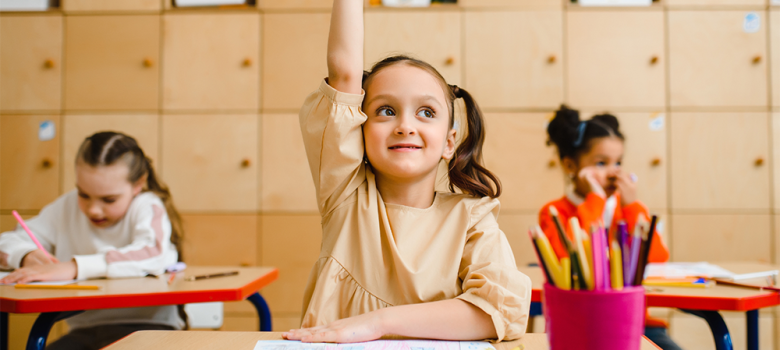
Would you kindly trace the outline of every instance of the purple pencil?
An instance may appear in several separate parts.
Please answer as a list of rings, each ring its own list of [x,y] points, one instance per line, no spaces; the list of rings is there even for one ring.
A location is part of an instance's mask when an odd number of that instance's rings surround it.
[[[629,271],[627,283],[632,286],[635,278],[639,257],[640,249],[642,243],[641,238],[641,226],[639,222],[635,226],[630,249],[630,260],[628,272]]]
[[[605,290],[611,290],[610,266],[609,251],[609,235],[606,228],[602,227],[600,230],[602,238],[602,246],[604,258],[603,269],[604,272],[602,280],[603,286]]]
[[[631,253],[629,249],[628,239],[628,229],[627,225],[625,221],[621,221],[618,225],[618,232],[621,239],[621,244],[622,264],[623,264],[622,268],[623,272],[624,286],[630,286],[629,273],[630,257]]]

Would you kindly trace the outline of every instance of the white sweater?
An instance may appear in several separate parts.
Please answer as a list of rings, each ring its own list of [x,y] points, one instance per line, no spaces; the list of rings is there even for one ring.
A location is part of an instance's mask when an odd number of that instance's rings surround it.
[[[61,196],[52,203],[43,208],[38,216],[26,221],[29,228],[36,236],[45,249],[61,261],[75,260],[77,264],[77,279],[143,277],[148,274],[161,275],[166,267],[177,262],[178,254],[171,241],[171,224],[162,201],[152,192],[141,193],[133,199],[125,216],[113,226],[106,228],[95,228],[79,209],[77,191],[73,190]],[[72,329],[105,324],[129,324],[148,323],[168,325],[180,330],[183,325],[175,306],[90,310],[66,320]],[[19,268],[24,255],[38,248],[18,225],[16,230],[0,234],[0,268]]]

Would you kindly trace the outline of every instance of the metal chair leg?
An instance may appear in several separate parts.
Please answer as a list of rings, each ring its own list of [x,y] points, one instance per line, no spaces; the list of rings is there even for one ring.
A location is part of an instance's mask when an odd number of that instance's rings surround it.
[[[272,326],[271,315],[270,310],[267,303],[264,299],[260,294],[256,292],[247,298],[255,307],[258,313],[260,321],[260,331],[267,332],[272,331]]]
[[[53,312],[41,313],[34,323],[29,335],[26,348],[28,350],[44,350],[45,348],[47,339],[51,328],[55,322],[77,315],[84,311],[68,311],[66,312]]]
[[[681,309],[681,311],[691,314],[704,319],[709,325],[713,335],[716,347],[716,350],[733,350],[733,344],[727,327],[721,315],[716,311],[693,310]]]

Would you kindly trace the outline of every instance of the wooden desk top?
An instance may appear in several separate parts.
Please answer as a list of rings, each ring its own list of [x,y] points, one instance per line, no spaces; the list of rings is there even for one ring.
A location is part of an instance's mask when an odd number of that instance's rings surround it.
[[[721,285],[717,285],[713,287],[701,289],[697,288],[665,287],[646,287],[647,305],[653,307],[666,307],[716,311],[720,310],[741,311],[753,310],[773,306],[780,305],[780,293]],[[542,302],[542,288],[544,281],[544,275],[539,267],[524,267],[519,269],[530,277],[532,281],[532,300],[536,302]],[[742,273],[780,269],[778,266],[758,263],[718,263],[719,266],[736,273]]]
[[[158,278],[97,279],[77,282],[81,285],[97,285],[102,287],[98,290],[57,290],[35,289],[17,289],[13,286],[5,285],[0,286],[0,312],[28,313],[84,310],[169,305],[218,301],[235,301],[244,299],[277,279],[278,269],[271,267],[222,267],[189,267],[184,271],[177,274],[172,284],[167,285],[168,275],[163,275]],[[239,275],[192,281],[184,281],[185,277],[189,276],[223,272],[239,270]]]
[[[104,349],[109,350],[164,349],[185,349],[189,350],[208,349],[221,349],[230,350],[241,349],[252,350],[258,340],[282,340],[281,333],[243,332],[212,332],[180,331],[138,331]],[[528,333],[521,340],[493,344],[497,350],[510,350],[524,344],[524,350],[548,350],[549,346],[546,333]],[[640,350],[660,350],[653,343],[643,337]]]

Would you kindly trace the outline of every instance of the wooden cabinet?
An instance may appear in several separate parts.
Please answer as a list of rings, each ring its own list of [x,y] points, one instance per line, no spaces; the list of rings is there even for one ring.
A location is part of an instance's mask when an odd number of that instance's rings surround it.
[[[770,38],[771,77],[772,93],[771,100],[772,98],[772,105],[776,111],[780,111],[780,91],[780,26],[775,25],[770,27],[771,31]],[[780,23],[780,10],[772,8],[774,9],[770,13],[770,21],[774,23]]]
[[[688,8],[694,7],[707,8],[729,6],[751,6],[755,7],[768,5],[766,0],[664,0],[667,6],[671,8],[679,7]]]
[[[648,113],[639,112],[591,111],[581,111],[581,118],[590,119],[594,114],[609,113],[615,115],[620,123],[620,129],[625,138],[622,168],[626,172],[636,174],[638,179],[637,186],[637,196],[650,210],[663,210],[667,208],[667,177],[668,161],[666,148],[667,140],[666,134],[668,120],[667,116],[662,112]]]
[[[155,170],[159,172],[158,162],[159,158],[158,152],[159,132],[159,116],[155,114],[82,114],[63,116],[63,128],[62,157],[63,167],[60,188],[62,194],[73,189],[75,185],[75,174],[74,165],[77,152],[84,139],[97,132],[104,131],[112,131],[121,132],[136,139],[146,156],[152,159]]]
[[[668,15],[669,47],[670,103],[673,109],[687,107],[766,107],[768,102],[767,88],[768,74],[767,66],[766,11],[669,11]],[[757,15],[759,24],[748,25],[747,17],[755,19]]]
[[[463,86],[474,95],[478,103],[484,108],[556,108],[563,100],[563,56],[562,13],[558,11],[469,11],[464,13],[465,19],[465,74]]]
[[[514,0],[458,0],[458,6],[471,9],[472,8],[493,8],[504,9],[509,8],[513,9],[536,10],[553,10],[562,9],[564,2],[560,0],[526,0],[522,1]]]
[[[165,14],[163,21],[163,109],[168,110],[255,110],[259,108],[259,57],[260,15],[256,13],[238,13],[234,12],[216,13],[188,12]]]
[[[449,84],[460,84],[462,63],[461,52],[461,28],[460,13],[455,11],[433,11],[429,10],[409,11],[389,11],[385,9],[375,11],[368,11],[365,15],[365,69],[369,71],[373,64],[387,57],[399,54],[404,54],[424,61],[435,67],[444,77]]]
[[[264,10],[273,10],[306,9],[304,10],[317,9],[323,10],[332,8],[333,0],[256,0],[257,7]]]
[[[672,206],[673,210],[684,209],[751,209],[765,211],[769,209],[769,185],[768,138],[770,133],[767,113],[671,113],[671,166]]]
[[[307,95],[319,88],[319,82],[328,75],[326,57],[330,18],[329,13],[269,13],[264,15],[262,45],[263,61],[262,84],[262,104],[264,110],[279,110],[298,111]]]
[[[704,215],[672,214],[672,261],[707,261],[713,263],[731,261],[755,262],[770,263],[772,246],[771,242],[772,230],[770,222],[770,215],[758,214],[752,215],[742,214],[712,214]]]
[[[59,193],[59,175],[60,163],[59,159],[60,131],[60,117],[56,115],[1,115],[0,120],[0,170],[2,174],[0,178],[0,209],[7,210],[25,210],[40,209],[57,198]],[[45,129],[42,133],[39,129]]]
[[[526,267],[532,263],[539,263],[531,240],[528,234],[529,228],[538,224],[538,214],[506,214],[502,213],[497,220],[500,228],[507,238],[511,247],[518,267]]]
[[[262,219],[261,244],[261,266],[276,266],[279,270],[279,279],[262,290],[263,296],[273,308],[274,315],[282,315],[286,313],[301,314],[304,292],[312,269],[319,256],[321,244],[321,215],[296,215],[264,215]]]
[[[258,245],[258,236],[259,221],[257,215],[195,215],[182,215],[184,233],[182,246],[180,250],[183,254],[183,261],[191,265],[204,266],[256,266],[258,259],[257,251]],[[183,202],[174,197],[174,203],[178,206]]]
[[[157,11],[161,10],[162,6],[161,0],[113,0],[109,1],[101,0],[61,0],[61,6],[62,10],[67,13],[74,12],[108,12],[131,11]]]
[[[664,13],[660,11],[569,11],[567,15],[567,94],[569,103],[578,108],[596,107],[603,108],[638,107],[663,109],[665,105],[665,68]]]
[[[65,62],[64,105],[66,110],[150,110],[158,108],[159,82],[159,54],[160,20],[159,16],[137,16],[67,16],[65,20]]]
[[[239,114],[235,115],[163,115],[161,164],[157,168],[161,170],[163,180],[168,184],[177,207],[184,212],[253,212],[257,210],[258,198],[258,116],[254,114]]]
[[[501,196],[502,212],[510,212],[537,213],[545,203],[562,197],[564,193],[564,176],[554,147],[547,147],[546,125],[550,114],[541,113],[527,114],[492,113],[485,116],[486,128],[486,138],[484,148],[484,158],[486,167],[500,178],[504,191]]]
[[[40,16],[0,16],[0,111],[4,112],[25,110],[56,111],[61,108],[62,44],[63,29],[62,16],[54,15],[44,15]]]
[[[294,114],[267,114],[262,116],[262,184],[261,188],[262,198],[261,209],[265,212],[299,212],[318,213],[315,190],[301,134],[298,116]]]

